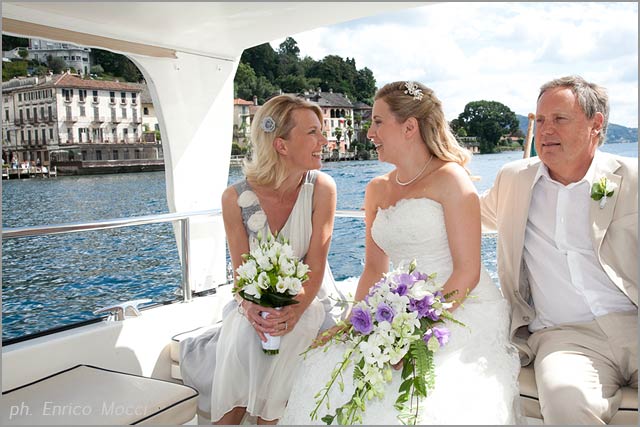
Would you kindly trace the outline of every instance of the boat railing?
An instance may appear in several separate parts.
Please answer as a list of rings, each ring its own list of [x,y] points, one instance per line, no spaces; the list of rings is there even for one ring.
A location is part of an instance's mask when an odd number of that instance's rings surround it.
[[[47,235],[61,234],[118,228],[172,222],[179,222],[181,231],[179,241],[180,249],[181,273],[182,277],[181,284],[182,295],[185,302],[191,301],[192,297],[189,268],[189,249],[190,219],[194,217],[209,216],[216,216],[221,214],[220,208],[213,210],[159,214],[97,221],[28,227],[2,228],[2,238],[7,239]]]
[[[27,227],[2,228],[2,239],[8,239],[48,235],[62,234],[119,228],[171,222],[179,222],[181,231],[179,238],[181,269],[181,289],[184,302],[192,300],[192,290],[190,280],[189,264],[190,248],[190,219],[194,217],[211,216],[221,216],[221,209],[159,214],[94,221]],[[364,218],[364,211],[348,210],[338,210],[335,217]]]

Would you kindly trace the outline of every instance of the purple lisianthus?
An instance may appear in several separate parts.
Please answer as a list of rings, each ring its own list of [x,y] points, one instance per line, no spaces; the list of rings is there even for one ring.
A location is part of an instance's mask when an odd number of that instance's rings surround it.
[[[382,302],[378,306],[376,312],[375,317],[378,322],[386,321],[391,323],[395,315],[394,310],[388,305]]]
[[[428,317],[436,321],[431,315],[436,312],[431,307],[434,302],[434,298],[433,295],[427,295],[420,300],[410,299],[409,306],[409,310],[413,312],[418,312],[418,318]]]
[[[408,286],[406,284],[400,283],[396,288],[392,290],[392,292],[400,296],[402,296],[406,295],[408,290]]]
[[[373,329],[373,324],[371,316],[368,310],[365,310],[360,307],[357,307],[352,310],[351,322],[355,330],[363,335],[367,335],[371,333]]]
[[[414,280],[414,281],[427,280],[429,276],[425,273],[422,273],[417,270],[410,274],[413,276]]]
[[[450,332],[447,328],[434,326],[432,329],[427,330],[423,338],[423,340],[426,344],[432,336],[435,336],[440,346],[443,347],[449,340]]]

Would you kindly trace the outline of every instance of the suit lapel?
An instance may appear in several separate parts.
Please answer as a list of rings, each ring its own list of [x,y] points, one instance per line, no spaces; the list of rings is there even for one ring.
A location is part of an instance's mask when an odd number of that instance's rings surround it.
[[[616,189],[613,195],[607,199],[605,206],[601,210],[599,201],[592,201],[590,208],[591,236],[596,254],[598,253],[607,230],[611,222],[616,204],[622,177],[614,173],[619,167],[619,163],[613,158],[605,157],[596,166],[594,180],[598,180],[603,176],[616,185]]]
[[[517,267],[515,271],[516,277],[516,284],[519,286],[522,269],[524,242],[526,226],[528,219],[528,213],[532,196],[533,182],[540,164],[539,161],[529,165],[519,172],[519,178],[517,181],[516,195],[512,213],[513,226],[512,230],[513,236],[513,256],[512,265]]]

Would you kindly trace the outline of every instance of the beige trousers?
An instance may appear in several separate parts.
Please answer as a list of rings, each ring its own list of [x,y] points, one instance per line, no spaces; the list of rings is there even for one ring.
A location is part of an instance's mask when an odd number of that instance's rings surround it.
[[[545,424],[606,424],[618,409],[621,401],[620,387],[628,385],[638,389],[638,348],[637,343],[638,311],[620,313],[613,313],[599,317],[587,323],[566,324],[534,332],[527,341],[535,355],[534,365],[541,409]]]

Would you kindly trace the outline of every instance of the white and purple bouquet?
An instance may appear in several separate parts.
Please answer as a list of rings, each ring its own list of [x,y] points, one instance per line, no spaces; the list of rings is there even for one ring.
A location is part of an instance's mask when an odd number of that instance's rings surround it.
[[[265,239],[259,232],[256,247],[247,254],[242,255],[244,262],[236,269],[237,277],[233,292],[238,294],[244,299],[264,307],[279,308],[299,302],[293,298],[301,291],[303,284],[308,278],[309,267],[295,256],[291,247],[286,239],[268,233]],[[266,354],[278,354],[280,337],[274,337],[267,334],[267,342],[262,342],[263,350]]]
[[[451,295],[443,295],[443,286],[435,282],[435,273],[430,275],[417,271],[415,259],[407,268],[402,265],[387,274],[371,288],[364,300],[356,303],[352,311],[349,324],[345,324],[343,328],[326,343],[343,342],[347,344],[347,349],[341,362],[337,364],[328,383],[315,397],[317,406],[311,413],[311,419],[315,421],[319,409],[325,400],[329,410],[329,392],[335,383],[344,391],[343,371],[353,362],[353,379],[355,390],[349,401],[337,409],[333,415],[326,415],[321,419],[329,425],[337,418],[338,425],[361,423],[367,400],[384,397],[385,385],[392,380],[392,368],[402,362],[402,380],[394,407],[399,411],[398,419],[405,424],[415,424],[417,420],[419,397],[425,397],[435,384],[435,378],[433,357],[435,352],[449,341],[450,332],[444,325],[445,320],[460,323],[454,320],[448,310],[453,304],[446,299]]]

